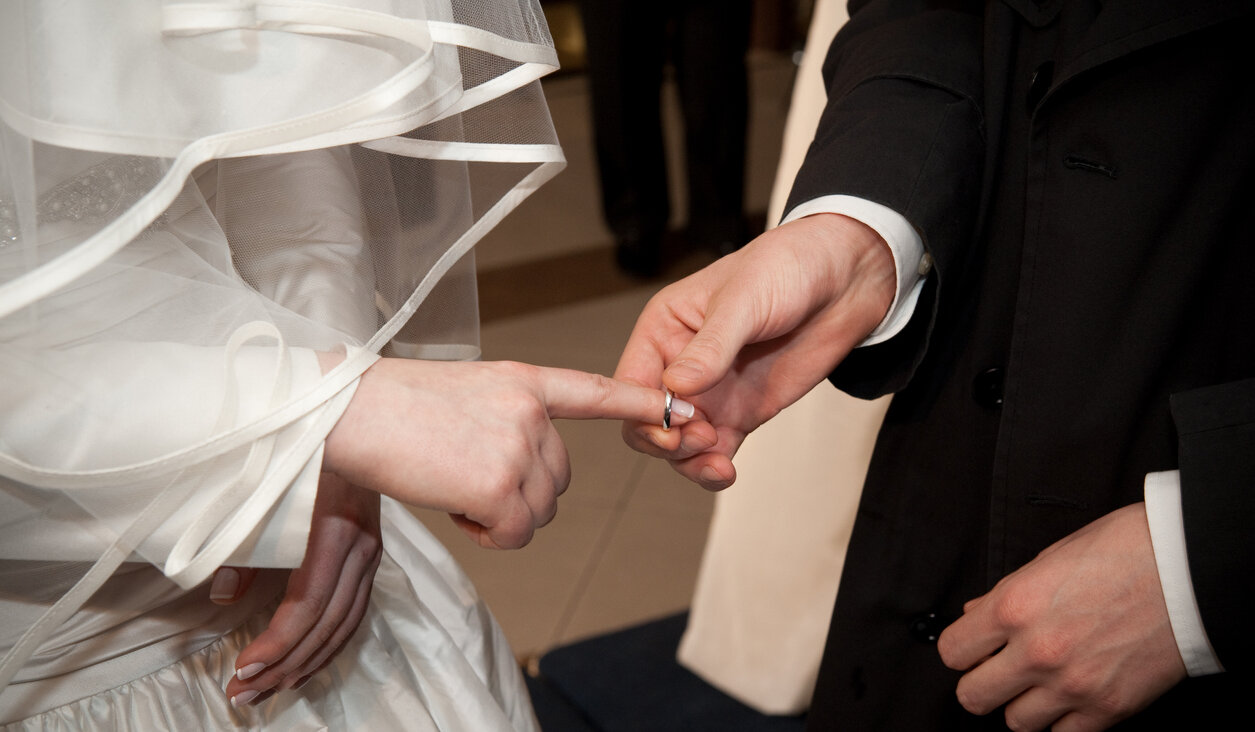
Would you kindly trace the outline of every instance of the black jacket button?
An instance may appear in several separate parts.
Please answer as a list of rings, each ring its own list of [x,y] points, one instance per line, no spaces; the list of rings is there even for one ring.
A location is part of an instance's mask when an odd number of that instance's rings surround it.
[[[1031,116],[1050,88],[1053,80],[1054,63],[1048,61],[1039,65],[1032,73],[1026,97],[1026,113]]]
[[[977,374],[973,380],[972,393],[974,401],[981,406],[988,409],[996,409],[1003,403],[1003,384],[1004,374],[1002,368],[994,367]]]

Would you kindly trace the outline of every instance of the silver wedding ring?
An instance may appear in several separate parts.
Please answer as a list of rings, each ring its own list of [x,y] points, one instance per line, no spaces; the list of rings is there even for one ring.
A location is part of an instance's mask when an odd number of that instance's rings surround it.
[[[665,395],[665,401],[662,425],[664,431],[669,431],[671,426],[671,421],[673,394],[670,390],[664,387]]]

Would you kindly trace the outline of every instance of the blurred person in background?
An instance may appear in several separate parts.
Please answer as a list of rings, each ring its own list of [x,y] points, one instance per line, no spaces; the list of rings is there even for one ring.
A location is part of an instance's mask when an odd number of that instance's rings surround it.
[[[580,6],[586,40],[597,161],[605,219],[616,241],[616,259],[622,271],[644,277],[656,275],[663,263],[662,242],[671,214],[661,111],[663,71],[669,59],[674,69],[684,130],[684,154],[688,207],[688,239],[692,245],[712,247],[723,253],[736,249],[746,236],[743,213],[748,98],[745,59],[749,39],[751,0],[583,0]]]

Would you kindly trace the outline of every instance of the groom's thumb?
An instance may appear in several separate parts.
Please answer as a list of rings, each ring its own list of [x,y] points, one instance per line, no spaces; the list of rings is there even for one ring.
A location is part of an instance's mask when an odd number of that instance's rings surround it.
[[[725,376],[748,337],[748,332],[741,318],[721,316],[718,310],[710,313],[699,331],[665,370],[662,378],[663,384],[680,396],[699,394],[713,387]]]

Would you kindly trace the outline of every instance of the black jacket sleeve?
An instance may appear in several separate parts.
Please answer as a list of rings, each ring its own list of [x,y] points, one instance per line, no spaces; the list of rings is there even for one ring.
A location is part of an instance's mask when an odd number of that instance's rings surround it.
[[[1182,487],[1182,509],[1193,589],[1205,629],[1222,664],[1230,671],[1245,667],[1255,655],[1255,642],[1245,619],[1255,593],[1255,542],[1252,538],[1251,520],[1255,511],[1255,378],[1177,393],[1170,401],[1178,433],[1178,456]]]
[[[924,353],[940,287],[944,287],[946,274],[969,241],[978,204],[983,159],[981,3],[962,8],[950,3],[891,0],[875,0],[851,4],[851,20],[836,37],[823,67],[829,98],[814,140],[794,184],[787,209],[825,195],[846,194],[874,201],[901,213],[921,233],[926,249],[934,260],[934,273],[907,332],[881,345],[856,350],[834,373],[834,383],[856,396],[871,397],[903,387]]]

